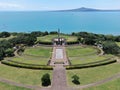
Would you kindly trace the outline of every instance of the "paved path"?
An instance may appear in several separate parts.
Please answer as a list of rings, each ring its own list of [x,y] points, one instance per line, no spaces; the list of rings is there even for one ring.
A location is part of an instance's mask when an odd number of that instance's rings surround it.
[[[50,65],[54,65],[53,72],[53,76],[52,81],[51,90],[67,90],[67,85],[66,74],[66,70],[64,66],[62,65],[69,65],[68,60],[66,54],[65,47],[63,46],[54,46],[53,49],[53,53],[51,63]],[[59,62],[59,60],[63,62],[64,63],[58,63],[58,64],[54,62]]]
[[[63,46],[54,46],[53,49],[52,59],[51,60],[50,65],[54,66],[56,62],[63,62],[64,65],[69,65],[68,59],[66,53],[65,47]]]
[[[56,64],[53,70],[53,74],[52,83],[52,90],[66,90],[67,85],[66,74],[66,70],[63,66],[63,65],[58,64],[57,66]]]

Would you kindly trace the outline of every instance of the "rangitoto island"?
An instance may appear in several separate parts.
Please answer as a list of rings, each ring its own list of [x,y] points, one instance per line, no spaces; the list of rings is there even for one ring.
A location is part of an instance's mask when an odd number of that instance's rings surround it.
[[[89,33],[90,32],[74,32],[70,34],[68,34],[60,33],[60,30],[57,31],[59,32],[55,31],[48,32],[34,31],[29,33],[15,32],[0,32],[0,89],[3,90],[58,90],[102,90],[118,90],[120,87],[119,85],[120,81],[120,36],[109,35]]]
[[[80,8],[73,9],[63,10],[57,10],[55,11],[64,12],[120,12],[120,9],[108,9],[110,10],[104,9],[98,9],[90,8],[82,7]]]

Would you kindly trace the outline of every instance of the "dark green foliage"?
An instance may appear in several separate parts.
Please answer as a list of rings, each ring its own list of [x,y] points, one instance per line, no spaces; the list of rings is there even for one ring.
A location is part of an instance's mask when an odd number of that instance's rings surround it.
[[[116,42],[120,42],[120,36],[116,36],[115,40]]]
[[[73,78],[72,82],[77,85],[80,85],[79,78],[77,75],[73,75],[75,76],[72,76],[72,80]]]
[[[5,56],[10,57],[14,56],[14,50],[10,48],[9,48],[5,50]]]
[[[46,42],[38,41],[37,43],[45,45],[52,45],[54,43],[50,42]]]
[[[106,41],[104,42],[103,43],[103,49],[105,53],[110,54],[120,54],[120,47],[114,42],[110,41]]]
[[[67,42],[68,45],[79,44],[79,41],[70,41],[72,42]]]
[[[1,33],[0,34],[0,38],[5,38],[10,36],[11,34],[8,32],[3,32]]]
[[[50,34],[58,34],[58,32],[56,31],[51,31]]]
[[[45,73],[41,79],[42,83],[42,86],[47,86],[51,85],[50,75],[47,73],[46,75]]]
[[[14,54],[13,48],[11,47],[13,47],[11,43],[9,41],[5,40],[1,41],[0,42],[0,60],[4,58],[6,56],[13,56]]]
[[[30,34],[22,34],[17,37],[9,40],[13,45],[20,44],[25,44],[29,46],[34,45],[34,43],[37,39],[37,38]]]

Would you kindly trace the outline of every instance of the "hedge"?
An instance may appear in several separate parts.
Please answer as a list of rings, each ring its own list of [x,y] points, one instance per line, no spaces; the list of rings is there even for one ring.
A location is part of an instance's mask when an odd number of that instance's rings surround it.
[[[113,59],[109,60],[106,59],[106,60],[95,62],[88,63],[84,64],[80,64],[74,65],[66,66],[66,69],[78,69],[87,68],[94,67],[101,66],[113,63],[114,63],[118,60],[113,60],[115,59],[111,60]]]
[[[79,44],[79,41],[69,41],[71,42],[67,42],[67,45]]]
[[[45,45],[53,45],[53,43],[51,42],[46,42],[38,41],[37,43]]]
[[[21,68],[34,69],[48,70],[52,70],[53,69],[52,66],[43,65],[33,64],[22,63],[10,60],[2,60],[1,63],[7,65]]]

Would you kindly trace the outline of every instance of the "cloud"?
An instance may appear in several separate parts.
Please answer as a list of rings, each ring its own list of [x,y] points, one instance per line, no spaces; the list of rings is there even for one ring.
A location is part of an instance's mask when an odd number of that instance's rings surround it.
[[[20,9],[24,8],[24,7],[18,4],[12,3],[7,3],[3,2],[5,3],[1,2],[0,3],[0,9],[16,9],[14,8]]]

